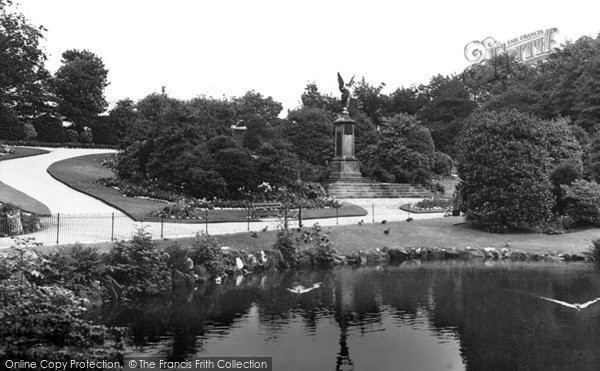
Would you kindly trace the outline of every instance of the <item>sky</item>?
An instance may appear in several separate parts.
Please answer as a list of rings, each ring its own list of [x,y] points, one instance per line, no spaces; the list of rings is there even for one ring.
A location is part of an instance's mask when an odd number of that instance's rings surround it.
[[[284,104],[282,115],[300,105],[300,97],[307,83],[315,82],[322,92],[337,95],[337,71],[348,81],[354,75],[376,85],[385,82],[384,93],[390,93],[397,88],[427,83],[433,75],[458,73],[470,64],[463,55],[466,43],[491,36],[502,42],[537,30],[557,27],[559,32],[554,37],[558,44],[587,35],[595,37],[600,31],[600,1],[498,1],[492,2],[457,0],[451,1],[398,1],[231,0],[161,0],[20,0],[17,7],[33,24],[42,25],[47,29],[43,46],[48,56],[47,67],[53,73],[60,67],[61,54],[67,49],[87,49],[101,57],[109,71],[106,98],[111,103],[124,98],[138,100],[165,87],[170,97],[187,99],[202,95],[217,97],[240,96],[251,89]]]

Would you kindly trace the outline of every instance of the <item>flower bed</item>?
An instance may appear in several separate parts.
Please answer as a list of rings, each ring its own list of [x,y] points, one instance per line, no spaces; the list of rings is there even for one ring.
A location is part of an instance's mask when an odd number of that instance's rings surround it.
[[[14,152],[14,150],[12,148],[5,144],[0,144],[0,156],[4,156],[6,155],[13,154]]]
[[[415,213],[440,213],[452,210],[452,199],[438,196],[433,197],[424,199],[414,204],[405,204],[399,207],[403,210]]]

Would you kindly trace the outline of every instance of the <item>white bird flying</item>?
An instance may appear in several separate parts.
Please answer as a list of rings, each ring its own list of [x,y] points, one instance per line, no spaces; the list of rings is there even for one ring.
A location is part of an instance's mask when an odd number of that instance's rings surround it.
[[[546,297],[540,297],[541,299],[565,306],[566,307],[572,308],[578,310],[584,309],[593,304],[599,301],[600,301],[600,297],[590,301],[583,303],[570,303],[550,298]]]
[[[287,288],[286,290],[288,290],[290,292],[298,294],[303,294],[311,291],[320,287],[321,283],[319,282],[314,284],[313,283],[312,287],[306,288],[305,287],[301,285],[297,285],[291,288]]]

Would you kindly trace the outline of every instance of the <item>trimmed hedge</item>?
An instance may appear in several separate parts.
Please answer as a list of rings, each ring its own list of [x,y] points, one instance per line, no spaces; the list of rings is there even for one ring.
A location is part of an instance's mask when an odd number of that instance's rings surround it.
[[[18,146],[30,146],[39,147],[62,148],[83,148],[106,149],[120,149],[119,145],[106,145],[90,143],[79,143],[67,142],[63,143],[45,142],[41,142],[29,140],[3,140],[2,142],[9,145]]]

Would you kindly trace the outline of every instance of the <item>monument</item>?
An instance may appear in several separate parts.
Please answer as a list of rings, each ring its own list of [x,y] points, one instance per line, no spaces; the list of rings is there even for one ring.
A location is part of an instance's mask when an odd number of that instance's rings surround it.
[[[327,186],[329,194],[339,198],[392,198],[415,197],[431,197],[431,192],[421,187],[409,184],[387,183],[382,183],[361,177],[359,160],[355,156],[354,139],[356,122],[349,115],[348,104],[353,78],[346,85],[338,72],[339,88],[342,94],[342,110],[333,123],[335,148],[334,158],[330,161],[330,181]]]
[[[350,94],[349,88],[353,83],[353,77],[348,84],[345,84],[339,72],[338,77],[339,88],[342,95],[341,103],[342,105],[342,111],[333,123],[334,125],[334,136],[335,148],[334,157],[331,162],[331,169],[330,178],[335,181],[358,180],[362,179],[360,171],[359,161],[354,155],[354,130],[356,122],[349,116],[348,105]]]

